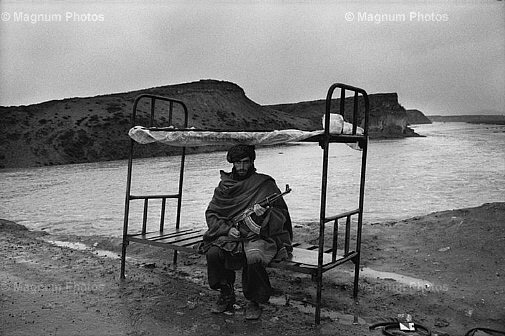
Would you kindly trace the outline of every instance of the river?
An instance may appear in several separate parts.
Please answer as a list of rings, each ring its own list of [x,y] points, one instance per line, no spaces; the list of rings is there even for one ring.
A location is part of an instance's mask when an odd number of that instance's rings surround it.
[[[403,219],[442,210],[476,206],[489,202],[505,201],[505,126],[458,123],[435,123],[430,125],[418,125],[415,130],[426,137],[370,141],[367,167],[364,221],[368,223]],[[0,218],[14,221],[31,229],[63,234],[120,236],[122,232],[127,160],[31,168],[7,169],[0,170]],[[294,223],[300,225],[318,220],[321,179],[321,163],[322,151],[317,144],[300,144],[257,149],[256,167],[259,171],[273,176],[282,190],[287,183],[294,190],[285,197]],[[204,211],[219,180],[219,169],[230,170],[230,165],[226,161],[224,152],[187,155],[183,203],[182,226],[205,227]],[[332,144],[330,152],[330,176],[327,215],[357,208],[360,153],[342,144]],[[174,157],[139,159],[134,166],[133,193],[175,193],[175,183],[179,159]],[[132,204],[132,230],[138,229],[142,211],[142,200]],[[157,227],[158,208],[153,202],[150,228]],[[167,210],[167,220],[174,218]]]

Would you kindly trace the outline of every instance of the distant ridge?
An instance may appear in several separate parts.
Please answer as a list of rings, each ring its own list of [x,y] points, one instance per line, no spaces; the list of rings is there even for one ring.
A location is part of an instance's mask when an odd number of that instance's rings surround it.
[[[249,99],[242,88],[233,83],[208,79],[195,82],[164,86],[134,91],[79,98],[70,98],[23,106],[0,107],[0,168],[40,166],[127,159],[130,139],[127,134],[130,127],[130,117],[133,101],[139,94],[148,93],[174,98],[186,102],[189,112],[189,125],[197,128],[241,130],[263,129],[267,130],[293,128],[308,130],[322,129],[321,118],[324,111],[324,101],[318,101],[270,106],[262,106]],[[407,116],[404,108],[399,105],[396,93],[370,95],[372,115],[370,122],[372,137],[401,137],[415,135],[407,126]],[[155,145],[141,147],[136,155],[142,157],[172,155],[180,150],[169,146]],[[201,151],[203,148],[188,148],[189,153]],[[140,106],[141,110],[148,110],[148,106]],[[209,148],[204,150],[216,150],[216,148]]]
[[[463,122],[477,124],[488,124],[505,125],[505,115],[456,115],[446,116],[436,115],[432,115],[427,117],[434,122]]]

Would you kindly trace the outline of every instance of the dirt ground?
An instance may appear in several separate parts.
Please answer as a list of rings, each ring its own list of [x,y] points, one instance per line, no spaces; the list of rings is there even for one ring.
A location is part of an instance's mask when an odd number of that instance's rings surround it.
[[[53,236],[40,232],[31,232],[13,222],[0,219],[0,246],[1,252],[0,279],[0,335],[381,335],[381,329],[368,330],[372,323],[393,318],[402,313],[410,313],[416,322],[428,328],[436,335],[462,335],[471,328],[480,327],[505,330],[505,203],[490,203],[474,208],[445,211],[395,222],[365,224],[363,229],[362,266],[359,288],[359,305],[352,300],[352,264],[325,274],[323,293],[323,318],[319,326],[314,325],[313,306],[315,285],[308,276],[270,269],[272,283],[276,292],[259,321],[245,321],[243,312],[244,298],[239,294],[235,315],[213,315],[208,311],[217,294],[206,286],[205,259],[197,255],[179,254],[178,269],[173,268],[171,251],[132,243],[128,248],[127,279],[120,281],[119,240],[103,237]],[[317,224],[294,224],[297,241],[317,242]],[[57,246],[54,241],[74,242],[66,246]],[[388,275],[377,271],[395,273]]]

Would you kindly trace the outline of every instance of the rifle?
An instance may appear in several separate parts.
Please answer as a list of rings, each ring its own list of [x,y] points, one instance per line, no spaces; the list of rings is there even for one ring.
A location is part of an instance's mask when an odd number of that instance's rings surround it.
[[[238,229],[240,221],[244,221],[245,223],[252,232],[259,234],[261,227],[255,223],[251,220],[247,220],[248,217],[254,213],[254,205],[258,204],[262,207],[265,208],[272,205],[276,200],[291,192],[292,189],[289,186],[289,184],[286,184],[286,188],[284,192],[280,193],[275,193],[267,197],[259,202],[248,208],[231,219],[234,227]]]

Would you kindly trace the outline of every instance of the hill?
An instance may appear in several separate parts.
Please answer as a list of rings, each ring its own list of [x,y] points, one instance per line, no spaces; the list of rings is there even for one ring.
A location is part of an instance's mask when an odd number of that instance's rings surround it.
[[[407,114],[407,120],[409,125],[424,124],[431,124],[432,122],[429,118],[424,115],[421,111],[414,109],[408,109],[410,110],[406,110]]]
[[[233,83],[213,80],[203,80],[196,82],[158,87],[135,91],[82,98],[72,98],[51,101],[25,106],[0,107],[0,168],[40,166],[125,159],[128,155],[129,143],[130,114],[134,100],[139,94],[147,93],[170,97],[186,102],[189,112],[189,125],[198,128],[241,130],[297,128],[307,130],[321,129],[321,117],[324,112],[324,100],[311,102],[270,106],[262,106],[249,99],[242,88]],[[401,136],[412,135],[407,126],[405,109],[398,104],[397,94],[370,95],[372,116],[371,124],[372,136],[379,137]],[[142,157],[173,155],[178,149],[160,145],[142,147],[136,155]],[[189,148],[188,152],[217,149],[203,149]]]
[[[205,80],[198,82],[159,87],[136,91],[83,98],[72,98],[41,103],[27,106],[7,107],[0,107],[0,115],[2,122],[0,126],[0,167],[18,167],[51,165],[125,159],[128,155],[129,145],[128,131],[130,127],[130,115],[134,100],[139,94],[148,93],[175,98],[187,102],[190,118],[189,125],[199,128],[227,128],[235,130],[294,128],[307,128],[306,119],[291,116],[259,105],[247,98],[243,90],[233,83]],[[177,149],[157,145],[144,147],[137,155],[145,157],[173,154]]]

